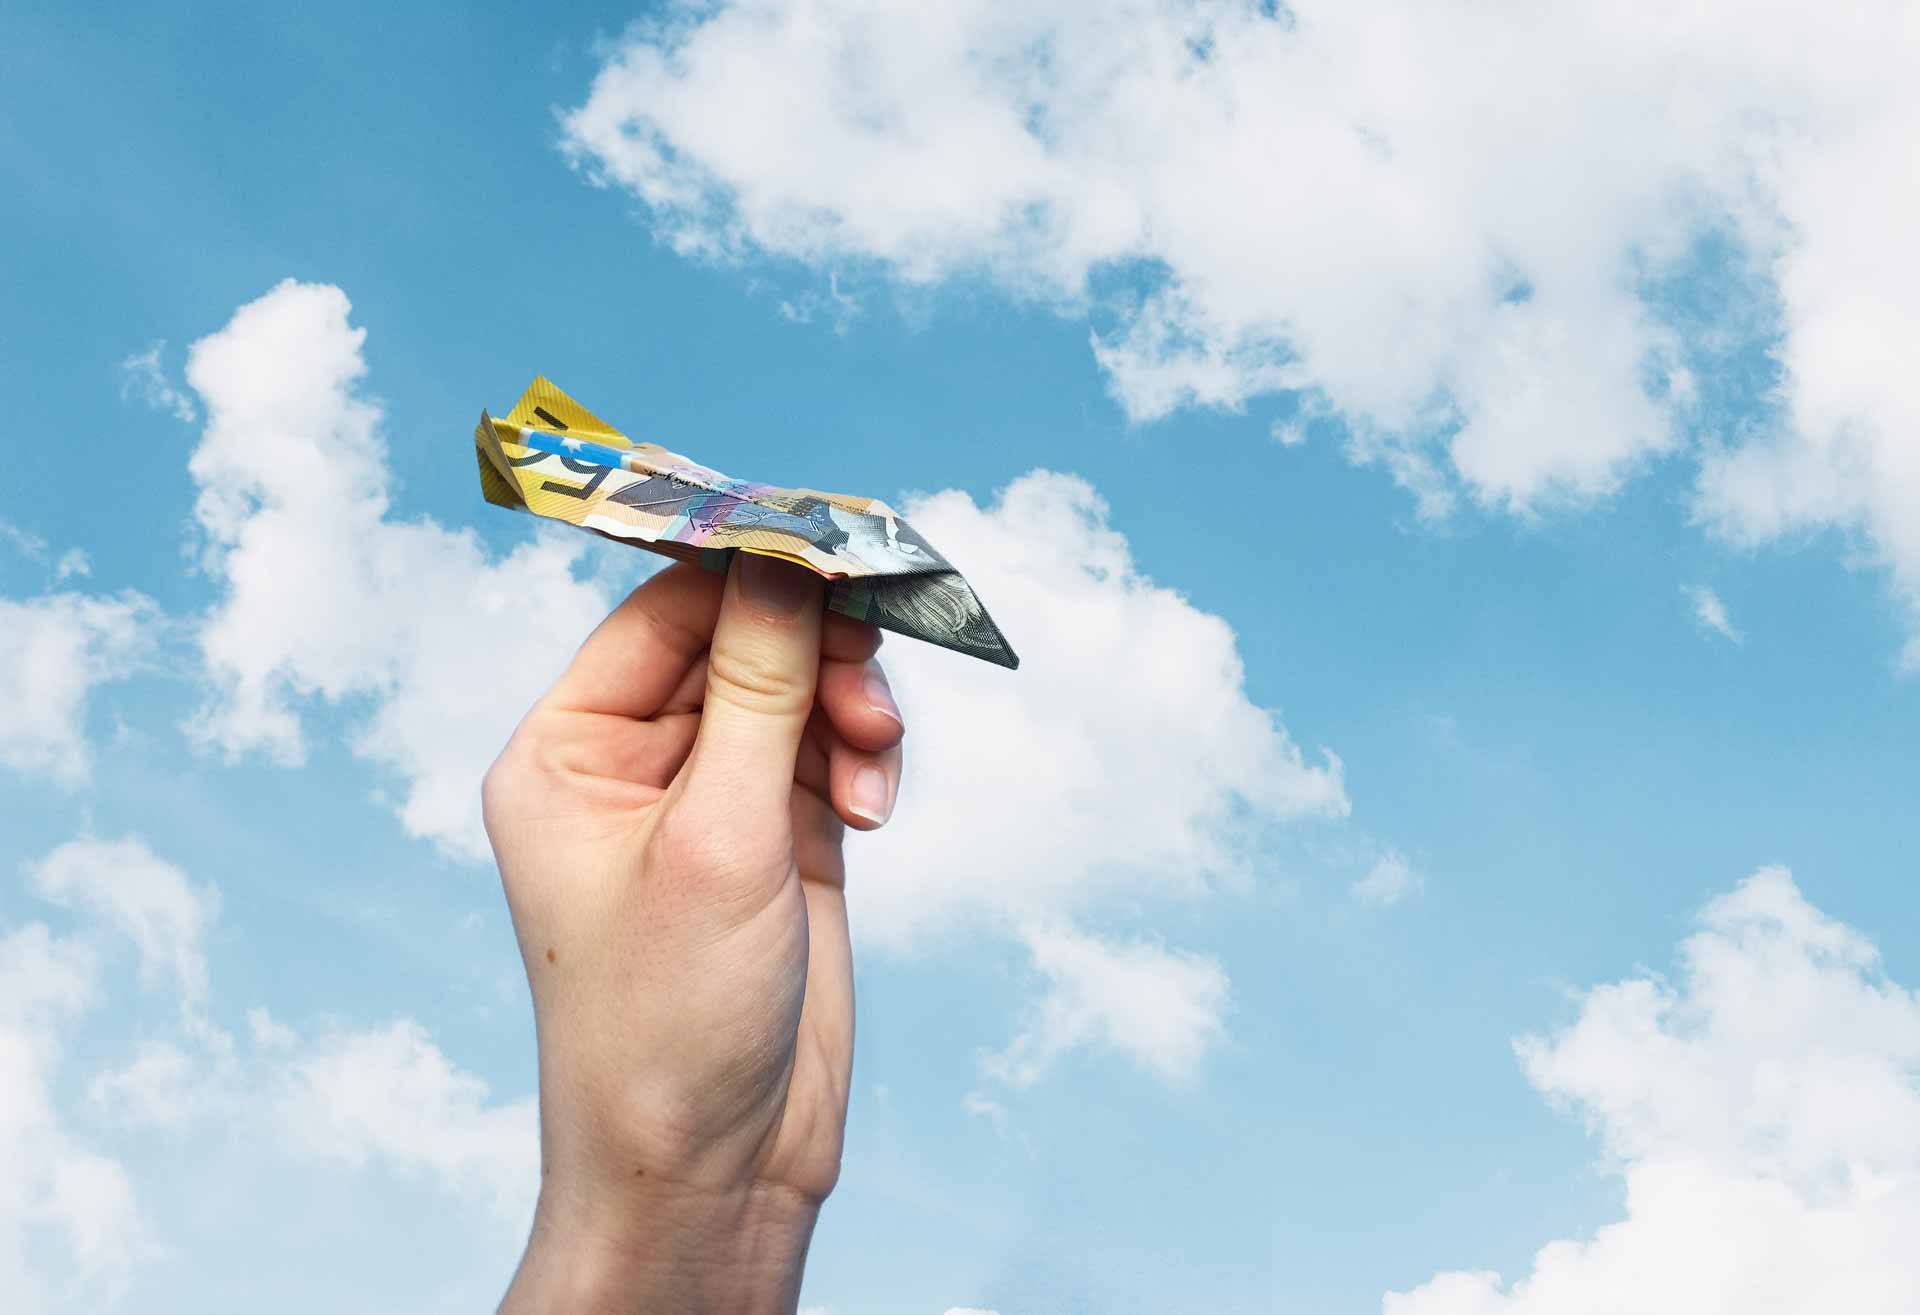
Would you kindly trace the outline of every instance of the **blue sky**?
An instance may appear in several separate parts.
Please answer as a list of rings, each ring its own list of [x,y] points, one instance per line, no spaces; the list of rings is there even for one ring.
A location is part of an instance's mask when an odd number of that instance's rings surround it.
[[[1885,174],[1899,43],[1853,34],[1844,91],[1808,41],[1739,36],[1737,14],[1671,34],[1693,101],[1606,16],[1522,25],[1535,58],[1587,41],[1619,57],[1564,84],[1482,61],[1469,14],[1270,17],[1254,5],[1127,5],[1110,31],[1067,4],[999,25],[968,6],[914,34],[850,1],[816,7],[809,39],[769,0],[632,28],[634,8],[203,7],[97,17],[35,3],[8,9],[0,157],[12,180],[0,365],[28,451],[0,508],[0,646],[18,673],[0,749],[1,1056],[0,1136],[34,1149],[27,1186],[0,1196],[0,1269],[39,1310],[449,1310],[485,1305],[516,1259],[534,1073],[530,1013],[498,887],[460,815],[419,800],[486,765],[431,746],[489,742],[645,563],[486,508],[472,479],[470,424],[542,371],[612,420],[734,474],[925,504],[1029,664],[1013,676],[894,648],[922,795],[855,868],[861,1029],[846,1173],[817,1233],[803,1305],[834,1312],[1364,1311],[1562,1315],[1580,1285],[1646,1309],[1760,1309],[1662,1220],[1773,1185],[1857,1250],[1794,1249],[1795,1226],[1736,1237],[1785,1249],[1782,1312],[1848,1254],[1861,1311],[1920,1275],[1872,1237],[1920,1216],[1920,1020],[1912,761],[1920,704],[1911,675],[1915,394],[1876,363],[1920,316],[1897,218],[1837,220],[1825,197]],[[356,435],[347,402],[378,403],[343,480],[384,482],[387,504],[335,522],[290,473],[311,435]],[[1000,697],[1093,765],[1018,799],[994,793],[991,772],[1047,747],[964,741]],[[1406,104],[1344,73],[1369,20],[1382,67],[1429,22],[1452,24]],[[469,620],[487,580],[522,569],[563,595],[526,630]],[[1051,518],[1034,551],[996,549],[1009,487]],[[834,110],[797,126],[755,97],[818,80]],[[302,761],[241,701],[250,680],[299,720]],[[941,840],[1005,823],[985,884]],[[1555,174],[1489,105],[1550,122]],[[1365,132],[1359,156],[1313,129],[1318,95]],[[1823,146],[1811,163],[1753,125],[1756,103]],[[1427,116],[1485,133],[1466,179]],[[1124,643],[1073,645],[1070,615],[1141,625]],[[1383,861],[1412,877],[1390,904],[1355,889]],[[988,55],[1051,50],[1003,87]],[[1684,102],[1697,111],[1681,145],[1648,134]],[[1562,1238],[1583,1249],[1561,1280],[1535,1253]],[[1671,993],[1665,1006],[1594,992],[1620,980]],[[1720,600],[1737,640],[1700,622],[1698,589]],[[205,489],[228,479],[252,492],[211,511]],[[1757,1097],[1781,1073],[1804,1106]],[[1763,187],[1726,161],[1775,160]]]

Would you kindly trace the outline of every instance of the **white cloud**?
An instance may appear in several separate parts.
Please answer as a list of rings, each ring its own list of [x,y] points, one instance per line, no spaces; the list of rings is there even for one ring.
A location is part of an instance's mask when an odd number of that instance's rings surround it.
[[[203,939],[220,903],[213,887],[197,885],[135,838],[111,844],[84,839],[64,845],[28,869],[30,890],[79,914],[76,934],[62,940],[38,922],[0,931],[0,1164],[0,1287],[11,1311],[102,1310],[141,1284],[141,1264],[200,1240],[184,1234],[185,1198],[199,1194],[216,1166],[240,1161],[248,1175],[269,1169],[274,1182],[337,1193],[344,1182],[348,1202],[387,1199],[374,1167],[420,1182],[441,1201],[469,1207],[486,1226],[473,1235],[476,1249],[507,1264],[512,1241],[525,1234],[539,1180],[537,1114],[532,1095],[504,1102],[442,1052],[421,1024],[406,1018],[358,1029],[333,1023],[307,1034],[249,1010],[249,1045],[237,1042],[211,1023]],[[122,1016],[157,1000],[181,1009],[135,1041],[127,1058],[75,1075],[78,1055],[115,1050],[81,1029],[109,1012]],[[70,1075],[87,1094],[85,1112],[119,1136],[116,1159],[89,1145],[58,1098]],[[185,1149],[196,1167],[187,1181],[137,1177],[129,1167],[163,1144],[171,1162]],[[120,997],[108,970],[124,942],[139,952],[142,990]],[[221,1215],[217,1242],[224,1250],[243,1223]]]
[[[0,668],[9,674],[0,688],[0,765],[25,775],[44,776],[69,789],[85,783],[91,775],[92,755],[86,732],[87,711],[95,688],[135,673],[149,660],[163,622],[156,605],[143,595],[129,591],[113,597],[64,592],[23,599],[0,598]]]
[[[1231,996],[1227,975],[1215,960],[1142,941],[1119,943],[1071,931],[1032,931],[1027,938],[1035,967],[1047,984],[1017,1036],[1004,1052],[987,1058],[986,1073],[1018,1089],[1033,1085],[1059,1057],[1075,1049],[1098,1046],[1115,1051],[1169,1083],[1191,1082],[1206,1051],[1224,1035],[1224,1016]]]
[[[970,1116],[986,1119],[993,1127],[998,1135],[1005,1136],[1008,1130],[1009,1112],[1005,1105],[975,1090],[967,1094],[962,1101],[962,1110]]]
[[[906,773],[897,813],[887,829],[849,840],[857,870],[848,892],[862,935],[896,947],[958,920],[1017,930],[1051,924],[1146,896],[1193,897],[1250,872],[1264,828],[1305,815],[1343,816],[1349,807],[1337,757],[1310,764],[1271,711],[1248,700],[1237,642],[1228,623],[1140,573],[1096,493],[1078,478],[1036,471],[1014,482],[987,508],[955,490],[909,500],[903,514],[963,568],[1022,655],[1016,674],[918,644],[889,644],[884,657],[910,726]]]
[[[841,289],[837,275],[829,273],[825,291],[810,289],[779,301],[777,308],[781,317],[795,324],[810,324],[819,318],[831,324],[836,333],[844,334],[861,309],[858,299]]]
[[[22,556],[33,562],[51,565],[55,582],[60,583],[74,577],[88,577],[91,573],[91,558],[87,552],[77,547],[66,549],[53,561],[51,547],[42,536],[0,519],[0,540]]]
[[[1292,418],[1282,421],[1275,421],[1269,428],[1270,437],[1283,447],[1293,447],[1304,443],[1308,437],[1305,425],[1298,418]]]
[[[830,271],[874,270],[910,286],[977,276],[1096,323],[1091,347],[1126,410],[1144,420],[1184,405],[1235,407],[1261,393],[1295,389],[1345,423],[1356,459],[1380,463],[1439,515],[1461,496],[1522,511],[1604,497],[1662,455],[1685,449],[1700,461],[1699,514],[1719,532],[1745,542],[1827,527],[1863,534],[1920,622],[1920,383],[1905,355],[1920,333],[1920,177],[1909,165],[1920,118],[1920,36],[1902,0],[1877,0],[1836,21],[1827,7],[1711,1],[1676,11],[1576,0],[1519,11],[1470,3],[1196,0],[911,6],[868,0],[737,0],[678,8],[616,42],[585,101],[566,118],[566,148],[590,176],[638,196],[664,240],[699,257],[792,259]],[[1742,399],[1747,409],[1780,401],[1779,422],[1734,425],[1703,387],[1741,349],[1769,351],[1782,370],[1777,392]],[[1728,260],[1706,255],[1706,238],[1727,238]]]
[[[516,1231],[529,1222],[539,1181],[537,1106],[533,1096],[497,1101],[485,1081],[454,1064],[420,1023],[407,1017],[355,1029],[332,1024],[308,1035],[276,1021],[259,1008],[249,1011],[249,1046],[215,1029],[188,1024],[173,1038],[141,1041],[129,1062],[97,1072],[87,1086],[89,1102],[103,1117],[122,1128],[219,1135],[260,1155],[286,1157],[288,1173],[311,1173],[316,1164],[335,1163],[359,1171],[377,1168],[422,1182],[447,1199],[469,1205]]]
[[[204,1004],[208,981],[203,939],[219,908],[218,896],[212,887],[194,885],[185,872],[155,855],[138,837],[109,842],[84,837],[64,844],[27,869],[31,885],[42,898],[60,906],[77,908],[129,938],[140,951],[143,979],[151,986],[169,978],[186,1006]]]
[[[291,1028],[275,1020],[266,1008],[257,1006],[248,1010],[246,1017],[250,1038],[263,1052],[284,1054],[293,1050],[299,1041],[298,1034]]]
[[[170,1040],[145,1040],[137,1046],[133,1059],[120,1067],[98,1072],[87,1085],[89,1104],[111,1123],[137,1128],[179,1128],[206,1113],[208,1076],[203,1059]]]
[[[1019,1087],[1034,1081],[1059,1055],[1085,1046],[1111,1047],[1167,1081],[1186,1080],[1219,1032],[1228,983],[1218,965],[1197,956],[1072,929],[1106,924],[1144,899],[1193,899],[1245,881],[1272,826],[1306,816],[1344,816],[1349,806],[1337,757],[1310,764],[1271,711],[1248,699],[1235,634],[1226,623],[1140,573],[1096,493],[1079,478],[1037,471],[1015,481],[987,508],[956,490],[915,498],[903,508],[908,518],[965,571],[1023,656],[1015,674],[918,644],[888,645],[885,658],[909,725],[907,764],[898,810],[887,829],[850,838],[852,916],[863,940],[899,950],[967,925],[1018,939],[1031,953],[1042,991],[1024,1030],[992,1065],[993,1073]]]
[[[1701,930],[1682,945],[1677,983],[1647,975],[1589,991],[1577,1021],[1555,1036],[1528,1038],[1517,1046],[1529,1078],[1546,1096],[1584,1116],[1625,1185],[1625,1215],[1588,1239],[1555,1241],[1540,1249],[1529,1276],[1508,1286],[1489,1273],[1451,1273],[1383,1302],[1384,1315],[1596,1315],[1627,1310],[1685,1311],[1692,1315],[1907,1315],[1920,1278],[1920,1077],[1920,996],[1888,980],[1869,941],[1808,905],[1784,869],[1762,869],[1705,911]]]
[[[0,518],[0,541],[5,543],[21,556],[33,561],[44,561],[49,551],[49,546],[43,537]]]
[[[386,1025],[322,1038],[285,1066],[289,1082],[282,1118],[311,1152],[359,1165],[375,1159],[407,1172],[424,1173],[459,1195],[488,1202],[504,1218],[520,1225],[530,1220],[540,1169],[536,1102],[531,1096],[504,1104],[491,1102],[487,1083],[453,1065],[418,1023],[402,1018]]]
[[[1702,585],[1684,585],[1682,591],[1692,605],[1695,620],[1703,631],[1720,636],[1737,645],[1743,642],[1744,636],[1732,623],[1724,602],[1712,588]]]
[[[0,1178],[0,1287],[12,1308],[32,1313],[55,1301],[111,1303],[124,1287],[128,1268],[151,1247],[125,1167],[82,1141],[56,1102],[56,1081],[66,1061],[73,1024],[95,1004],[100,990],[100,966],[91,948],[80,940],[56,938],[43,924],[33,923],[0,934],[0,1162],[7,1166]]]
[[[213,695],[193,727],[197,738],[232,755],[261,750],[290,765],[305,756],[307,710],[322,702],[370,707],[348,736],[354,751],[393,773],[403,785],[398,810],[405,828],[468,860],[488,855],[478,809],[478,779],[518,720],[615,600],[600,584],[573,575],[591,540],[575,533],[544,534],[496,558],[472,532],[392,515],[380,406],[361,394],[363,330],[350,324],[348,299],[338,288],[287,281],[237,311],[225,329],[193,345],[187,375],[207,410],[207,426],[189,467],[201,491],[194,513],[208,540],[206,563],[223,592],[198,632]]]
[[[1397,851],[1389,850],[1375,860],[1366,874],[1353,884],[1353,894],[1363,901],[1382,906],[1391,906],[1416,893],[1424,887],[1424,876]]]
[[[128,356],[120,363],[122,400],[137,400],[151,409],[171,416],[182,423],[192,423],[198,416],[190,397],[174,386],[160,363],[165,341],[155,341],[146,351]]]

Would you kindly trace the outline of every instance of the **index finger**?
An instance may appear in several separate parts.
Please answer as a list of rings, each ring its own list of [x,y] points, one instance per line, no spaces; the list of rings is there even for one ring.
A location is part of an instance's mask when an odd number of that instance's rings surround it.
[[[658,573],[634,590],[588,637],[546,697],[549,703],[562,708],[637,718],[649,718],[661,708],[711,642],[726,578],[688,563],[677,563]]]

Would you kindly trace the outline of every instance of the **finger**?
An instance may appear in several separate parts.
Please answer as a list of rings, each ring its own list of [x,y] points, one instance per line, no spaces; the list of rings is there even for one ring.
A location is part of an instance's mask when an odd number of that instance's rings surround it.
[[[860,626],[869,633],[846,632],[836,654],[831,632],[833,614],[829,613],[822,639],[821,685],[816,694],[816,704],[830,698],[835,708],[845,707],[842,730],[864,747],[881,749],[897,740],[902,732],[900,714],[879,664],[860,657],[877,649],[879,632],[861,623],[847,622],[846,626]],[[704,701],[707,677],[707,665],[704,653],[688,667],[677,687],[663,700],[653,716],[699,711]],[[839,667],[855,667],[856,674],[838,673]],[[873,667],[876,673],[861,680],[865,667]],[[837,672],[829,682],[829,671]],[[834,693],[827,694],[830,682]]]
[[[854,620],[842,614],[830,611],[825,614],[822,633],[822,655],[825,659],[854,662],[862,662],[872,658],[881,646],[882,632],[868,623]]]
[[[851,1082],[855,1023],[855,988],[844,887],[811,881],[801,883],[807,902],[809,942],[807,977],[797,1042],[823,1061],[801,1072],[800,1081],[809,1081],[820,1093],[813,1101],[831,1111],[833,1126],[844,1126]],[[809,1108],[791,1099],[788,1108]],[[809,1095],[803,1088],[797,1095],[803,1100]]]
[[[684,799],[697,818],[743,830],[786,808],[801,739],[813,706],[818,675],[823,588],[821,579],[802,567],[770,557],[740,551],[730,573],[709,648],[701,723],[693,753],[681,780]]]
[[[849,826],[859,830],[873,830],[885,824],[895,808],[903,761],[901,746],[896,742],[877,752],[853,746],[817,717],[808,740],[819,747],[826,757],[826,797],[836,815]]]
[[[904,733],[903,719],[878,661],[853,662],[825,660],[821,665],[816,700],[842,738],[859,749],[878,752],[899,743]]]
[[[658,573],[635,590],[592,632],[548,695],[548,701],[560,707],[639,718],[651,716],[661,708],[709,642],[721,604],[723,582],[719,576],[689,564],[676,564]]]
[[[704,703],[707,674],[706,653],[702,652],[687,669],[675,689],[663,701],[654,716],[659,717],[675,714],[699,712]]]
[[[797,756],[794,777],[796,784],[816,794],[823,800],[827,797],[829,786],[829,749],[835,738],[830,722],[817,703],[809,718]]]
[[[545,711],[542,731],[546,761],[575,775],[576,788],[584,788],[587,782],[616,783],[664,790],[672,781],[691,751],[698,723],[697,714],[663,714],[644,722],[554,708]]]
[[[797,786],[792,790],[793,860],[803,880],[839,887],[845,883],[845,862],[842,842],[845,825],[823,793]]]

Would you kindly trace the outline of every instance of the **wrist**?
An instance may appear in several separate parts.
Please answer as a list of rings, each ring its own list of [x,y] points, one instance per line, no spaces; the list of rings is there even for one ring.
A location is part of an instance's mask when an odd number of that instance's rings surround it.
[[[792,1315],[796,1308],[805,1258],[819,1203],[787,1187],[762,1183],[727,1192],[665,1186],[634,1191],[618,1201],[605,1200],[551,1180],[544,1185],[525,1256],[501,1309],[501,1315],[543,1315],[548,1311],[579,1315],[627,1315],[657,1311]]]

